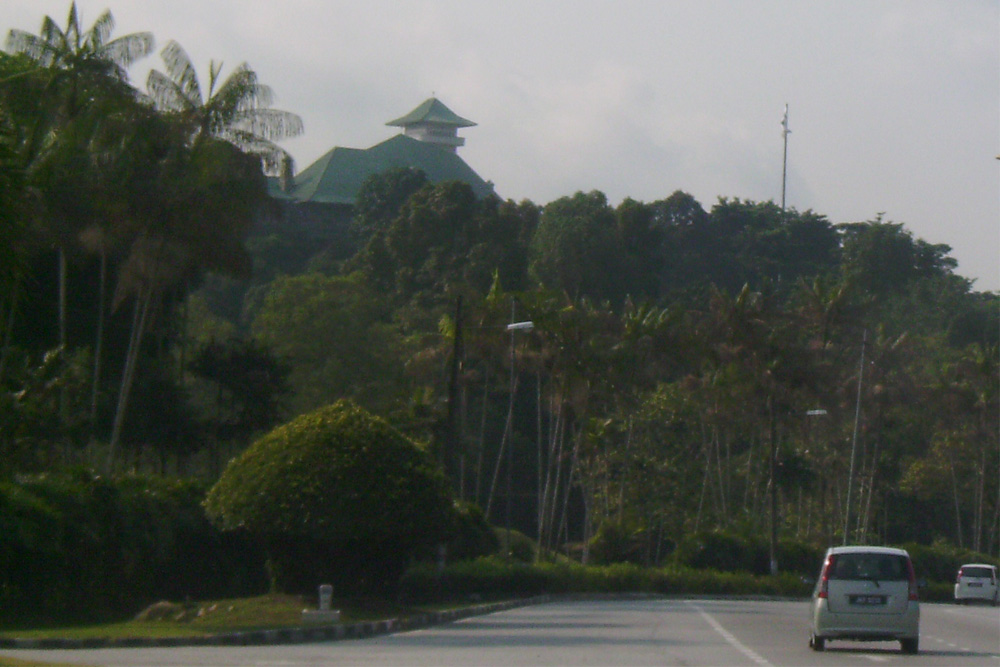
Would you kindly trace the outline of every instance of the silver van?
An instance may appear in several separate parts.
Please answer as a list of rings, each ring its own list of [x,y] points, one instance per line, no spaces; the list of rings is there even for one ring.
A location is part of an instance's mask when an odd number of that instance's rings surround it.
[[[828,640],[899,641],[903,653],[917,653],[919,645],[919,610],[917,582],[911,559],[905,550],[886,547],[858,546],[828,548],[812,598],[812,631],[809,644],[815,651],[823,651]]]

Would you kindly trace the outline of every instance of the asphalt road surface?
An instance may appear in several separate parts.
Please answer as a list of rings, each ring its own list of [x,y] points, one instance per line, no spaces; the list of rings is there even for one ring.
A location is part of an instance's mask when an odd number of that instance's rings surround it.
[[[648,600],[559,602],[524,607],[415,631],[355,640],[280,646],[64,650],[4,650],[0,655],[68,664],[119,666],[240,666],[279,667],[305,665],[349,665],[435,667],[456,666],[618,666],[677,665],[782,667],[786,666],[931,665],[1000,667],[1000,607],[922,604],[920,654],[913,656],[900,654],[898,643],[828,642],[826,651],[817,654],[807,647],[809,624],[807,602],[769,601],[652,599]]]

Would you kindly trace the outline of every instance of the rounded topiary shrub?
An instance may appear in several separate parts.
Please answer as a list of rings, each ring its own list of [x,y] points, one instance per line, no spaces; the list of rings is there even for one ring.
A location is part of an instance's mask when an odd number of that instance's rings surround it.
[[[258,537],[267,549],[273,586],[291,592],[312,592],[319,583],[333,583],[338,594],[365,594],[392,591],[412,554],[449,538],[454,527],[454,511],[446,481],[430,456],[388,423],[348,401],[341,401],[297,418],[267,434],[231,462],[204,501],[209,516],[223,529],[241,528]]]

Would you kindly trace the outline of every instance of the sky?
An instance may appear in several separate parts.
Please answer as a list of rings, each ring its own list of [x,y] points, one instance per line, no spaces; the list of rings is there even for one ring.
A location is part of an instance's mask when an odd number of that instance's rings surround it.
[[[949,246],[959,274],[973,280],[976,291],[1000,291],[1000,0],[453,0],[77,0],[82,23],[87,29],[106,8],[115,18],[115,36],[148,30],[156,36],[157,53],[131,67],[132,82],[143,90],[149,68],[164,69],[158,51],[171,39],[182,45],[206,82],[210,60],[224,62],[223,76],[244,61],[275,91],[275,106],[303,117],[305,134],[282,143],[302,170],[335,146],[369,148],[401,131],[385,125],[432,96],[477,125],[459,132],[467,141],[458,154],[506,199],[544,204],[579,191],[600,190],[614,206],[626,197],[651,203],[682,189],[709,209],[722,197],[781,203],[784,157],[783,114],[788,107],[786,205],[822,214],[835,224],[880,219],[903,224],[917,239]],[[45,14],[65,26],[70,0],[1,0],[0,28],[38,32]]]

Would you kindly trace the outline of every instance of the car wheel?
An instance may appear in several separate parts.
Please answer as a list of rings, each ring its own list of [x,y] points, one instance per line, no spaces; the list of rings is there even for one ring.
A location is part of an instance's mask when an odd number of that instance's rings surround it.
[[[823,651],[825,647],[825,638],[812,635],[810,638],[809,646],[815,651]]]
[[[906,654],[917,654],[919,646],[919,638],[908,638],[900,640],[901,646],[901,651]]]

